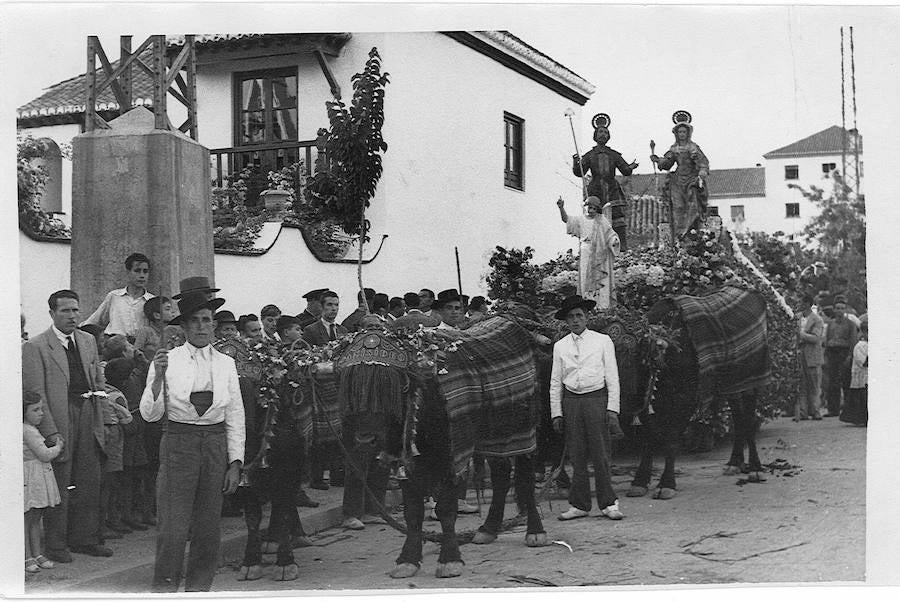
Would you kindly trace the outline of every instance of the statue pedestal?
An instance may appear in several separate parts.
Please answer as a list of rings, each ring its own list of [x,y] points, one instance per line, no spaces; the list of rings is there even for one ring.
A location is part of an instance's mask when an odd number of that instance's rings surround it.
[[[124,259],[133,252],[143,253],[152,260],[148,289],[151,293],[171,296],[183,276],[204,275],[214,282],[212,219],[210,203],[210,169],[208,149],[179,132],[154,129],[154,115],[144,107],[138,107],[110,122],[111,129],[99,129],[73,138],[73,209],[71,267],[71,286],[80,296],[83,316],[97,307],[109,290],[123,286],[125,282]]]

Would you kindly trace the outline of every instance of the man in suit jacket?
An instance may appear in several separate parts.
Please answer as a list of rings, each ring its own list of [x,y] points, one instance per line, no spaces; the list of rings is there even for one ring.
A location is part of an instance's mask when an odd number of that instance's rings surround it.
[[[59,562],[71,562],[69,551],[97,556],[111,556],[113,551],[101,545],[100,488],[105,440],[101,400],[90,393],[103,391],[105,382],[94,337],[76,328],[80,317],[78,295],[69,289],[52,293],[48,301],[52,326],[23,345],[23,389],[41,394],[47,411],[37,429],[49,440],[60,438],[64,441],[63,452],[52,462],[61,498],[60,505],[47,509],[45,515],[46,557]]]
[[[335,322],[339,309],[339,298],[336,292],[330,291],[326,291],[321,295],[322,307],[322,313],[319,319],[307,326],[303,330],[303,339],[312,346],[318,346],[323,345],[330,341],[339,338],[348,333],[348,330],[343,326]]]
[[[820,420],[822,367],[824,363],[824,353],[823,349],[825,325],[822,319],[816,312],[812,311],[813,297],[808,294],[804,294],[801,299],[802,314],[800,320],[798,334],[799,359],[801,366],[801,393],[805,393],[805,400],[798,397],[793,420],[797,421],[807,419]]]
[[[403,299],[407,309],[407,313],[390,323],[390,329],[394,331],[402,329],[415,330],[421,325],[428,327],[436,327],[442,322],[438,317],[434,317],[427,315],[420,310],[420,298],[418,294],[410,292],[404,295]]]

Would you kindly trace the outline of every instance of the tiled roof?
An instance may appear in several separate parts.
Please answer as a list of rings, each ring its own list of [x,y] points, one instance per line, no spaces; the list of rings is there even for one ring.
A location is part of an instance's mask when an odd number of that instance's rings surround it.
[[[710,198],[737,198],[742,197],[765,196],[765,167],[754,167],[752,168],[741,168],[710,170],[708,179],[709,193]],[[627,196],[650,194],[654,194],[656,190],[656,181],[655,174],[634,174],[629,177],[619,177]],[[660,187],[664,181],[664,173],[659,177]]]
[[[844,141],[844,130],[839,126],[835,125],[797,141],[764,154],[763,157],[767,159],[783,157],[830,155],[841,154]],[[853,138],[852,130],[847,130],[846,137],[849,151]],[[862,152],[862,137],[858,135],[859,152]]]
[[[42,95],[17,109],[17,117],[21,125],[30,125],[42,120],[55,118],[72,120],[84,112],[86,95],[86,74],[81,74],[49,87]],[[195,47],[200,51],[235,46],[239,47],[263,42],[276,44],[296,41],[302,34],[197,34],[195,38]],[[132,106],[153,106],[153,91],[152,80],[143,69],[136,67],[132,71]],[[119,111],[119,106],[111,89],[107,87],[98,94],[96,111]],[[168,53],[176,53],[184,43],[184,35],[173,35],[166,38]],[[331,39],[349,39],[349,34],[318,34]],[[149,47],[141,53],[140,58],[149,64],[151,57],[151,48]],[[96,71],[101,81],[105,79],[105,72],[100,68]],[[118,66],[119,60],[112,63],[114,69]]]

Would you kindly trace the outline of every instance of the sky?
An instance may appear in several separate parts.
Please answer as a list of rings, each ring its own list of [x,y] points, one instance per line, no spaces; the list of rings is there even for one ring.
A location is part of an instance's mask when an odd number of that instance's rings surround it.
[[[366,18],[371,5],[352,11],[360,26],[355,30],[376,29],[505,28],[593,83],[597,88],[577,126],[581,148],[590,148],[590,116],[602,111],[612,116],[612,147],[640,163],[639,173],[649,171],[649,141],[653,138],[662,151],[672,142],[671,115],[677,109],[687,109],[694,117],[694,140],[705,150],[713,168],[747,167],[763,162],[762,154],[841,122],[840,27],[845,25],[849,75],[849,26],[855,26],[858,126],[864,136],[883,100],[881,90],[884,78],[899,79],[897,62],[899,43],[892,34],[900,24],[900,9],[883,7],[799,6],[686,6],[508,5],[496,7],[457,7],[452,14],[434,7],[402,11],[404,18],[391,20],[385,10],[376,13],[379,19]],[[95,7],[74,5],[65,12],[42,6],[18,7],[3,25],[4,68],[15,74],[11,103],[17,107],[41,94],[44,88],[85,71],[86,35],[98,33],[108,54],[117,56],[118,34],[133,33],[136,44],[151,32],[303,31],[336,19],[351,32],[350,20],[336,11],[321,11],[319,21],[307,19],[310,10],[273,3],[265,10],[232,5],[181,12],[173,7]],[[283,18],[298,9],[305,19]],[[560,128],[569,128],[567,120],[560,114]],[[847,120],[852,123],[848,88]]]

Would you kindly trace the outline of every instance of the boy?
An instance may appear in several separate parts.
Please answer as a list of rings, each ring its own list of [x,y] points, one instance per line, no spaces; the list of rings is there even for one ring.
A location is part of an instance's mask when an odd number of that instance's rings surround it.
[[[172,300],[164,296],[158,296],[150,299],[145,302],[143,310],[148,323],[147,325],[138,330],[135,340],[135,348],[143,353],[144,358],[152,358],[159,347],[163,345],[163,330],[170,321],[175,317],[175,313]]]
[[[100,305],[81,325],[93,324],[103,327],[106,335],[122,334],[134,341],[134,337],[140,328],[147,325],[146,317],[143,312],[143,307],[146,301],[153,297],[145,288],[150,271],[150,261],[146,256],[140,253],[133,253],[125,259],[126,277],[126,287],[109,292]]]
[[[239,338],[240,334],[237,325],[237,320],[232,312],[225,310],[216,313],[214,318],[215,322],[215,336],[217,340],[222,339],[234,339]]]
[[[260,312],[260,316],[263,328],[263,339],[279,341],[280,339],[277,330],[277,320],[281,315],[281,311],[276,305],[270,304],[263,307]]]
[[[251,345],[255,345],[263,340],[263,328],[258,317],[254,314],[241,315],[238,321],[237,328],[242,338]]]
[[[303,332],[300,326],[299,320],[294,316],[286,315],[282,315],[277,319],[276,330],[277,334],[283,343],[290,344],[302,338]]]

